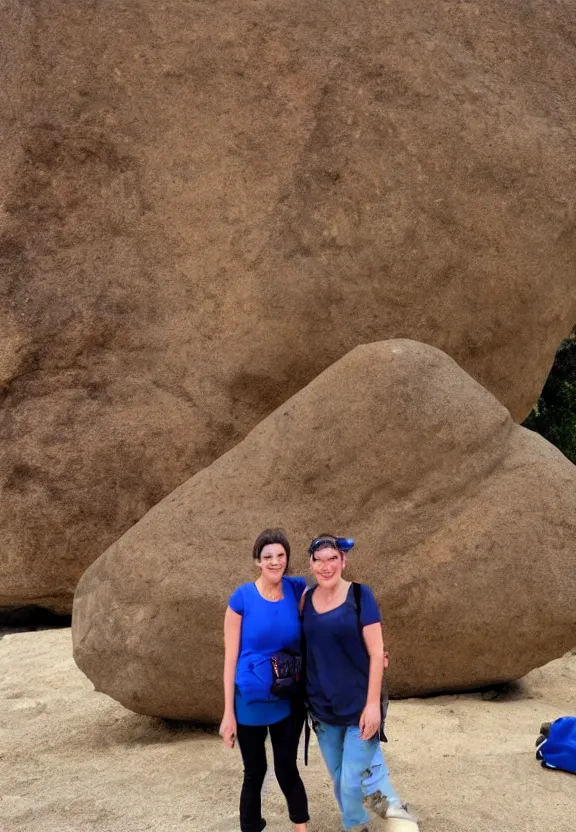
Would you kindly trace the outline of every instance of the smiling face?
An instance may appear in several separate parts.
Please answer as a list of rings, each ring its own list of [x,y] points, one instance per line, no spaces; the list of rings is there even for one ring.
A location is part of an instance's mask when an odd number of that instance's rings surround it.
[[[281,579],[286,570],[288,561],[286,552],[281,543],[271,543],[264,546],[261,551],[260,557],[254,561],[261,571],[262,576],[268,583],[278,583]]]
[[[342,576],[342,572],[346,564],[346,557],[338,550],[330,547],[326,547],[316,550],[310,559],[311,570],[319,586],[327,589],[331,589],[337,586]]]

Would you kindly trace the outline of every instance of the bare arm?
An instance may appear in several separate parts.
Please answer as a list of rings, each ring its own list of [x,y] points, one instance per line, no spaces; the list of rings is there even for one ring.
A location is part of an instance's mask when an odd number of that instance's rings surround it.
[[[366,705],[360,720],[360,726],[362,734],[362,739],[370,739],[380,727],[381,713],[380,703],[383,672],[387,659],[384,651],[381,624],[375,623],[363,627],[363,637],[369,657],[369,679]]]
[[[224,622],[224,644],[225,648],[224,671],[224,689],[225,713],[234,713],[234,689],[236,668],[239,653],[242,616],[234,611],[229,607],[227,607]]]
[[[380,623],[374,623],[363,628],[363,635],[370,662],[369,671],[369,680],[367,700],[367,704],[380,704],[381,690],[384,667],[384,652],[382,631]]]
[[[220,733],[228,747],[234,747],[236,731],[236,723],[234,709],[235,676],[240,646],[242,616],[227,606],[224,622],[224,641],[225,651],[223,680],[224,684],[224,714],[220,729]]]

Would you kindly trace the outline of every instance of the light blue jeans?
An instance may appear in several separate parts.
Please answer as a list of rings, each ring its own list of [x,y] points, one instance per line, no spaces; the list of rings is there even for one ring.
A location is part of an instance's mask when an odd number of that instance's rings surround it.
[[[363,796],[374,794],[377,790],[393,805],[401,805],[401,800],[393,788],[377,734],[369,740],[362,740],[359,726],[340,726],[314,721],[314,726],[321,752],[334,785],[334,793],[340,809],[345,829],[368,823],[369,815],[362,802]]]

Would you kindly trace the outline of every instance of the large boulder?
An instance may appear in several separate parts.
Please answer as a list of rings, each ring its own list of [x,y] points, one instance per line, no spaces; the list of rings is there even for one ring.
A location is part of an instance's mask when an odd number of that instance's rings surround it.
[[[397,337],[413,338],[442,348],[522,419],[537,398],[559,342],[576,320],[574,206],[576,199],[575,8],[567,3],[488,0],[482,3],[370,2],[352,5],[348,0],[224,0],[218,3],[142,0],[87,3],[82,0],[4,0],[0,52],[7,54],[0,86],[0,333],[1,451],[0,466],[0,605],[43,604],[63,613],[84,568],[168,492],[237,443],[262,418],[357,344]]]
[[[136,712],[216,721],[222,710],[223,615],[229,595],[238,583],[251,578],[251,543],[263,525],[284,525],[293,541],[295,570],[306,570],[305,542],[323,529],[356,537],[358,548],[349,557],[351,575],[372,585],[383,609],[387,645],[391,649],[390,689],[398,696],[462,689],[513,679],[563,653],[576,642],[576,467],[541,437],[513,423],[507,410],[441,351],[415,342],[394,340],[355,348],[262,422],[240,444],[165,498],[88,569],[77,587],[73,615],[74,659],[97,687]]]

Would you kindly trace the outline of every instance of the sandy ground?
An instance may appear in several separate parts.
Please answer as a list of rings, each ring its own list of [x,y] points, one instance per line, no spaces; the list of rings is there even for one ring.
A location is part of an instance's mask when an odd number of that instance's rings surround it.
[[[0,827],[3,832],[134,832],[144,830],[190,832],[237,832],[237,801],[241,775],[239,752],[226,750],[216,735],[135,715],[97,692],[73,664],[69,629],[6,635],[0,641]],[[571,655],[532,672],[519,684],[491,699],[478,693],[393,702],[389,714],[387,757],[397,788],[419,814],[423,832],[530,832],[534,830],[570,832],[576,827],[576,776],[542,769],[534,760],[534,744],[541,721],[576,712],[576,656]],[[312,746],[310,767],[303,770],[311,805],[311,832],[338,832],[339,818],[317,747]],[[272,776],[265,785],[265,814],[270,832],[290,829],[282,797]],[[385,824],[375,818],[370,832],[385,832]]]

